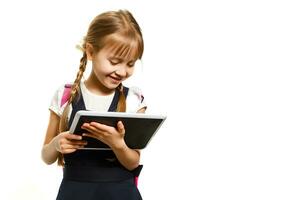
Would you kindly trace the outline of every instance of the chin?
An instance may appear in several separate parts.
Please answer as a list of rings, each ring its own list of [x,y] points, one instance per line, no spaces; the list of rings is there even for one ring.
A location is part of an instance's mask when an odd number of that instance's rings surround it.
[[[113,83],[109,83],[111,84],[107,84],[106,87],[108,89],[112,90],[116,89],[119,85],[121,83],[115,83],[117,84]]]
[[[104,81],[103,84],[107,89],[112,90],[116,89],[122,82],[123,81],[117,81],[109,79],[108,79]]]

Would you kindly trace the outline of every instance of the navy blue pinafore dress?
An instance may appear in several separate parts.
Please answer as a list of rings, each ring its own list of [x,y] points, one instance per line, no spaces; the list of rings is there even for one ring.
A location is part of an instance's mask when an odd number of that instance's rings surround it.
[[[135,179],[140,173],[142,166],[140,165],[137,169],[130,171],[125,168],[120,164],[112,150],[78,150],[73,153],[67,154],[64,155],[65,165],[63,171],[63,177],[56,200],[141,200],[142,198],[135,183]],[[72,111],[69,123],[69,128],[77,111],[82,110],[86,110],[85,104],[81,92],[74,104],[72,102]],[[116,89],[113,99],[108,111],[112,112],[116,110],[120,92]],[[128,95],[128,88],[124,87],[125,97]],[[83,140],[87,140],[89,142],[95,139],[84,137]],[[103,147],[107,147],[103,142]]]

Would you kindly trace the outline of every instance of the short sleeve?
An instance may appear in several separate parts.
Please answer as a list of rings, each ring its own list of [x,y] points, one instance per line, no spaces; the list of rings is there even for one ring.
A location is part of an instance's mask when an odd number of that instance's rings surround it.
[[[147,107],[147,105],[145,101],[144,96],[140,88],[136,87],[130,87],[128,93],[126,100],[126,112],[136,113],[139,110]]]
[[[64,85],[63,85],[59,87],[55,92],[53,96],[50,104],[49,109],[50,110],[57,114],[59,116],[61,116],[66,105],[66,103],[63,105],[61,105],[61,102],[63,94],[65,87]]]

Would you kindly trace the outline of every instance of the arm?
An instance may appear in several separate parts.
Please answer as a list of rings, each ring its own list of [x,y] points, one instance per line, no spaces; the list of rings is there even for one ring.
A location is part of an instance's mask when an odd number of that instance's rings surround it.
[[[140,158],[140,154],[139,150],[131,149],[127,146],[125,142],[122,145],[118,146],[113,146],[111,147],[117,158],[122,165],[129,170],[132,170],[139,166]],[[124,127],[122,124],[121,126],[124,128]],[[119,127],[119,124],[118,125]]]
[[[124,126],[123,125],[121,121],[119,121],[117,125],[117,130],[113,127],[108,126],[101,124],[93,122],[89,124],[85,123],[82,128],[83,128],[91,133],[85,133],[84,136],[87,136],[92,137],[101,141],[105,143],[110,146],[119,161],[123,166],[129,170],[132,170],[139,166],[140,158],[140,152],[139,150],[131,149],[127,146],[124,140],[125,132]],[[143,108],[138,111],[138,113],[144,113],[146,108]]]
[[[69,134],[68,130],[59,134],[59,127],[60,117],[52,111],[50,111],[50,116],[47,130],[44,142],[41,153],[42,159],[46,164],[50,164],[54,163],[57,159],[58,158],[59,152],[64,154],[67,153],[71,153],[75,151],[79,148],[82,148],[86,143],[85,141],[81,141],[82,137],[74,134]]]
[[[59,121],[60,118],[54,112],[50,111],[50,116],[47,130],[45,138],[44,143],[42,150],[42,159],[46,164],[50,164],[54,163],[57,159],[59,152],[57,151],[56,150],[54,143],[55,145],[55,143],[53,139],[57,134],[58,133]]]

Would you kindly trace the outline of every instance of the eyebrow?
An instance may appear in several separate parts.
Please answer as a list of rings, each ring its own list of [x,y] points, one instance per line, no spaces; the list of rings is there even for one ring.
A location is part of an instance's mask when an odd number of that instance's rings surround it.
[[[109,59],[114,59],[123,60],[123,58],[122,57],[114,56],[109,56]]]
[[[123,58],[118,56],[110,56],[107,58],[111,59],[115,59],[119,61],[122,61],[127,60]],[[136,60],[132,59],[134,60],[128,60],[128,63],[132,62],[136,62]]]

